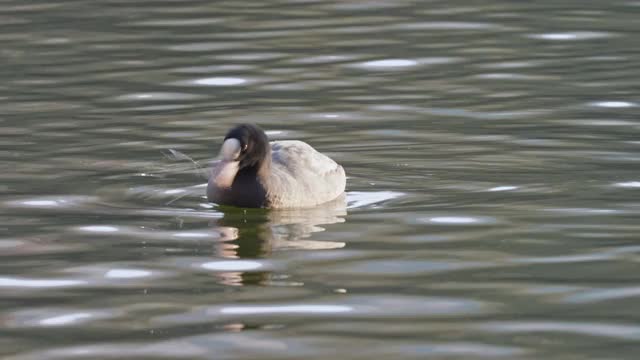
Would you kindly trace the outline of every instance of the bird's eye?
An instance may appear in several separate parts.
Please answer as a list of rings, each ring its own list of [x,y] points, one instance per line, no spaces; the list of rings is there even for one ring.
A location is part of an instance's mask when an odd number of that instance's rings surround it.
[[[242,148],[242,150],[243,152],[247,150],[248,145],[246,143]]]

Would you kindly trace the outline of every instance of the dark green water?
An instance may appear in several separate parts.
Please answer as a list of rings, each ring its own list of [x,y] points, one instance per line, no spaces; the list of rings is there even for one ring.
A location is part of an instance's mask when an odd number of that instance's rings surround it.
[[[0,357],[8,359],[490,359],[635,359],[640,349],[640,95],[640,2],[634,1],[158,1],[43,1],[3,0],[0,9]],[[205,164],[216,155],[224,132],[238,122],[258,122],[275,139],[303,139],[343,164],[349,177],[346,200],[309,210],[271,212],[222,208],[205,200],[204,179],[189,161],[165,157],[172,148]]]

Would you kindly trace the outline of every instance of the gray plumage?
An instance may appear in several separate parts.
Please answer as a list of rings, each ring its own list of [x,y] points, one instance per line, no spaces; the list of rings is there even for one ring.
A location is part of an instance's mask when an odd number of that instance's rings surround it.
[[[254,125],[240,125],[229,132],[225,138],[224,157],[214,168],[207,187],[208,200],[221,204],[245,207],[286,208],[312,207],[335,199],[344,192],[346,184],[346,176],[343,168],[333,160],[317,151],[309,145],[301,141],[290,140],[269,142],[261,129]],[[229,174],[234,174],[232,181]]]

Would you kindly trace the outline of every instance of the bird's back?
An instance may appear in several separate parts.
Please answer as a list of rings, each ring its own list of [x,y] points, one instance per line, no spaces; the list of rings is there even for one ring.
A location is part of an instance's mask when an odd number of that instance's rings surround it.
[[[289,140],[271,142],[272,160],[267,197],[271,207],[278,208],[301,207],[311,207],[334,199],[344,192],[346,184],[346,176],[343,168],[333,160],[314,149],[309,145],[301,141]]]

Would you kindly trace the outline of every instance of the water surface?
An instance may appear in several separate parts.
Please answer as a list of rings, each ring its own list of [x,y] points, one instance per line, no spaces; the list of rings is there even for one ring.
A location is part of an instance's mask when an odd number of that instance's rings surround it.
[[[638,256],[640,165],[638,2],[370,1],[31,1],[6,0],[0,6],[2,70],[0,74],[0,219],[0,355],[6,359],[143,358],[236,359],[634,358],[640,349]],[[316,209],[281,211],[247,210],[222,207],[206,202],[203,174],[182,153],[207,167],[228,127],[240,122],[256,122],[274,139],[303,139],[343,164],[349,176],[346,197]]]

